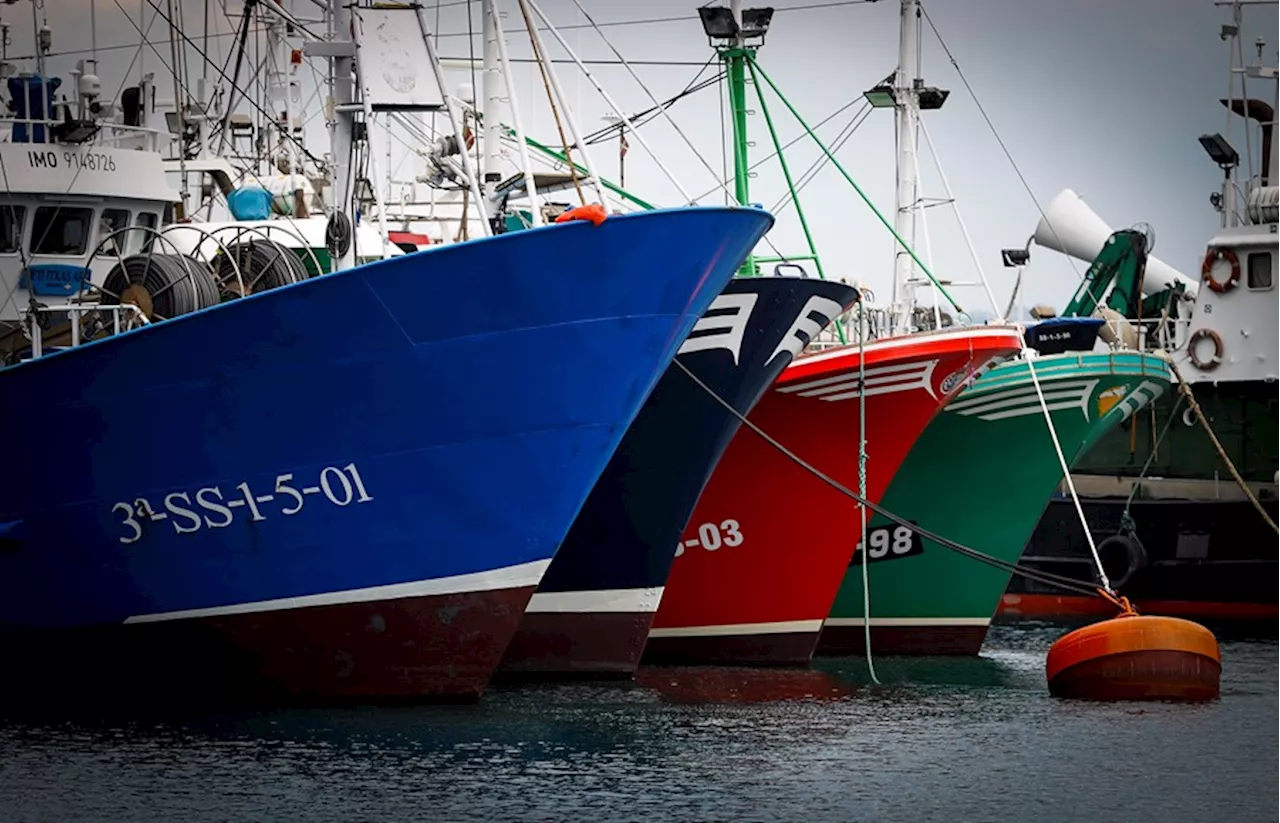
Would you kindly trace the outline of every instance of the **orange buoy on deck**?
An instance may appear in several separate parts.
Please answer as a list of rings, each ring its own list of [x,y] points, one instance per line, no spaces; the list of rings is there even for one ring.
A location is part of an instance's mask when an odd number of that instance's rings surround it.
[[[556,218],[554,223],[563,223],[578,220],[589,221],[598,226],[604,222],[608,216],[607,212],[601,204],[587,204],[567,211]]]
[[[1060,697],[1106,700],[1207,700],[1218,696],[1221,667],[1218,643],[1212,632],[1197,623],[1173,617],[1138,615],[1123,597],[1118,603],[1125,611],[1116,617],[1072,631],[1054,643],[1046,659],[1046,674],[1051,694]]]

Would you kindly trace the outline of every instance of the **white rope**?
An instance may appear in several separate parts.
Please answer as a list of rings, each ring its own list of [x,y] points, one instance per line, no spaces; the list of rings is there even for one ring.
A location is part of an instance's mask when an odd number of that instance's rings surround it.
[[[1086,518],[1084,514],[1072,480],[1070,470],[1061,448],[1059,440],[1032,361],[1037,354],[1033,349],[1024,348],[1022,355],[1027,366],[1044,416],[1048,427],[1052,442],[1066,481],[1067,486],[1100,577],[1104,589],[1111,594],[1115,593],[1104,570]]]
[[[867,499],[867,464],[865,367],[865,348],[866,330],[864,320],[862,296],[860,293],[858,311],[859,337],[859,493],[863,500]],[[859,505],[861,528],[861,554],[864,624],[864,650],[869,673],[872,681],[877,685],[881,684],[876,672],[872,656],[871,625],[868,561],[868,519],[866,506]]]
[[[634,135],[644,150],[675,187],[686,203],[693,204],[692,199],[675,176],[660,159],[640,133],[636,129],[630,118],[622,110],[571,48],[565,39],[533,0],[520,0],[528,5],[543,22],[568,55],[579,68],[614,112]],[[585,154],[585,143],[575,130],[574,137],[580,151]],[[604,203],[605,196],[601,190],[601,199]]]
[[[985,272],[958,205],[947,180],[942,164],[922,119],[918,119],[918,123],[931,155],[946,197],[949,201],[956,216],[959,227],[984,289],[998,319],[1003,320],[1000,314],[1000,309],[990,288]]]

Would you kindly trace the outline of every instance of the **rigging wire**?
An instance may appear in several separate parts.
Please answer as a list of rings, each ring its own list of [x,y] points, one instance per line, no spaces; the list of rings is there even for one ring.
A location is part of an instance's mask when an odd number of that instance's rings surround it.
[[[770,210],[775,215],[794,200],[808,183],[815,179],[820,170],[830,162],[826,155],[821,155],[798,177],[794,193],[789,191],[782,196]],[[854,133],[870,115],[872,108],[869,104],[865,104],[863,108],[856,112],[833,140],[831,144],[831,152],[835,154],[851,138]]]
[[[628,72],[655,106],[657,114],[663,116],[690,149],[712,177],[716,177],[715,170],[671,116],[667,110],[667,104],[660,103],[648,87],[638,76],[619,51],[607,37],[583,6],[580,0],[572,1],[617,59],[622,61]],[[672,182],[689,203],[693,203],[677,181],[673,177]],[[636,137],[648,152],[648,147],[644,142],[643,137],[637,133]],[[661,163],[655,155],[652,159],[661,167]],[[635,132],[634,118],[626,118],[632,120],[632,131]]]
[[[682,91],[662,103],[636,113],[629,118],[638,126],[651,119],[650,115],[657,111],[660,106],[668,106],[681,99],[703,89],[716,82],[724,75],[722,70],[717,76],[705,80],[701,80],[702,75],[715,59],[714,53],[704,63],[695,65],[699,65],[699,69],[692,80],[687,83]],[[615,123],[600,128],[584,136],[584,142],[592,144],[606,138],[613,132],[622,132],[620,124]],[[584,60],[584,63],[593,62]],[[625,62],[619,59],[619,63]]]
[[[598,27],[615,27],[695,21],[700,18],[696,15],[675,15],[660,17],[606,22],[600,23]],[[773,13],[778,14],[787,12],[817,10],[829,8],[869,4],[879,2],[879,0],[829,0],[829,2],[821,2],[783,8],[775,8]],[[556,30],[563,31],[586,28],[592,28],[591,24],[572,24],[564,26],[557,26]],[[454,37],[467,36],[463,32],[438,35],[442,37]],[[541,31],[550,31],[550,27],[541,27]]]
[[[1063,245],[1056,228],[1049,219],[1045,211],[1001,136],[977,96],[954,55],[934,23],[925,6],[922,3],[919,7],[940,45],[985,121],[1021,183],[1052,233],[1059,245]],[[1084,275],[1071,257],[1066,257],[1077,277],[1083,279]]]
[[[861,95],[852,99],[815,124],[813,128],[815,132],[823,126],[857,103],[861,100],[866,100]],[[748,167],[748,171],[753,171],[778,156],[780,152],[775,150],[758,161]],[[803,133],[780,147],[784,151],[807,137],[807,134]],[[694,200],[698,201],[724,188],[724,185],[718,185],[700,195]],[[726,166],[724,179],[728,182],[733,180],[733,177],[728,175]],[[722,113],[721,120],[723,133],[723,123],[725,119]]]
[[[956,200],[951,189],[941,162],[926,126],[924,124],[924,118],[919,118],[917,122],[919,126],[920,133],[923,137],[933,161],[946,198],[950,202],[962,235],[984,288],[995,312],[999,315],[1000,310],[992,292],[983,267]]]
[[[325,162],[311,152],[307,148],[290,130],[286,130],[287,139],[296,145],[300,151],[320,169],[327,168]],[[209,56],[183,32],[178,29],[177,33],[188,46],[194,49],[198,55],[207,60]],[[245,99],[256,111],[259,116],[272,119],[271,115],[253,98],[245,94]],[[156,0],[146,0],[157,15],[172,27],[173,23],[156,4]],[[223,71],[219,70],[221,79],[228,82],[234,82]]]
[[[119,0],[113,0],[126,18],[138,31],[141,37],[130,63],[123,73],[120,84],[110,99],[114,100],[120,97],[139,58],[142,54],[145,47],[149,45],[148,38],[151,27],[157,18],[153,17],[148,24],[145,32],[138,27],[124,10],[120,4]]]

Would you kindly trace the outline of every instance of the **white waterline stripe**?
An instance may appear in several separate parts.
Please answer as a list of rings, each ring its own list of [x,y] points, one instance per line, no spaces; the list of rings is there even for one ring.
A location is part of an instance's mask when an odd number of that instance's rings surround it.
[[[872,626],[893,627],[961,626],[988,626],[991,618],[966,617],[873,617],[870,622]],[[864,619],[858,616],[850,618],[829,618],[824,622],[824,626],[839,627],[863,627]]]
[[[131,616],[123,621],[127,624],[154,622],[219,616],[415,597],[444,595],[537,586],[551,560],[540,560],[498,569],[439,578],[294,597]]]
[[[649,637],[654,638],[769,634],[815,632],[821,629],[823,620],[798,620],[792,621],[686,627],[658,628],[651,629]]]
[[[665,587],[649,587],[645,588],[566,592],[535,592],[526,613],[587,613],[594,612],[639,613],[656,613]]]

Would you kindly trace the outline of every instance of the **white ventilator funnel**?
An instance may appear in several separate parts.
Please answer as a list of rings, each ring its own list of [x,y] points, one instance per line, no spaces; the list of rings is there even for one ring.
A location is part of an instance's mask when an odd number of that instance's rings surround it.
[[[1036,244],[1061,252],[1086,262],[1092,263],[1114,230],[1103,220],[1071,189],[1064,189],[1049,204],[1037,227],[1033,238]],[[1183,284],[1188,300],[1198,293],[1198,283],[1152,255],[1149,255],[1143,280],[1143,296],[1155,294],[1175,283]]]

